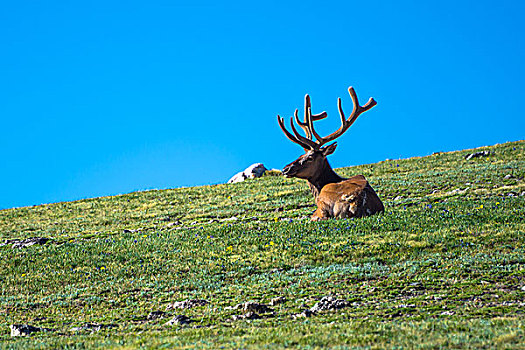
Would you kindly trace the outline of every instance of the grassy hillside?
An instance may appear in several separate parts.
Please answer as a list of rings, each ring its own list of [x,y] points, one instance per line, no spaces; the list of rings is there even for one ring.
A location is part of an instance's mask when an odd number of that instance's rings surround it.
[[[520,141],[482,148],[338,169],[342,176],[364,173],[385,203],[385,214],[354,220],[330,220],[313,223],[308,219],[315,206],[305,182],[272,175],[236,184],[131,193],[124,195],[0,211],[0,262],[0,348],[91,348],[126,347],[247,348],[292,346],[310,348],[329,346],[335,348],[525,348],[525,141]],[[24,337],[10,337],[9,325],[26,324],[51,330]],[[338,301],[338,309],[306,313],[327,295]],[[17,249],[17,241],[35,237],[51,238],[45,243]],[[173,303],[189,299],[206,300],[206,304],[184,309],[174,308]],[[165,324],[179,314],[192,319],[190,325]],[[236,305],[251,301],[268,305],[270,309],[245,307]],[[467,153],[488,150],[490,155],[464,160]]]

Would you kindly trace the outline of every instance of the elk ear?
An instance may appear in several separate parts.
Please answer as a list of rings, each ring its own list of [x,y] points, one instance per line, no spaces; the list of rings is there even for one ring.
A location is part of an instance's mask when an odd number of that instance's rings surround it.
[[[337,146],[337,142],[334,142],[334,143],[328,146],[321,148],[321,150],[323,154],[325,157],[333,153],[335,150]]]

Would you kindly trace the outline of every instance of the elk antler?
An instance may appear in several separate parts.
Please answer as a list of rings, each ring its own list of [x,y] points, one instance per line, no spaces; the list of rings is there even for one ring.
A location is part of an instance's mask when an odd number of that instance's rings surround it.
[[[359,115],[375,106],[377,103],[372,97],[364,106],[360,106],[356,93],[353,87],[349,87],[349,93],[353,102],[353,110],[350,116],[346,120],[342,107],[341,98],[338,98],[338,107],[342,124],[338,130],[324,138],[318,135],[314,128],[313,123],[314,121],[323,119],[327,117],[327,113],[325,112],[313,115],[311,113],[311,102],[308,93],[305,97],[305,113],[304,122],[301,122],[298,117],[298,110],[296,109],[294,114],[297,124],[302,128],[306,135],[306,137],[299,134],[296,129],[293,122],[293,116],[291,119],[291,125],[294,135],[290,134],[285,127],[283,118],[278,115],[278,121],[279,125],[285,134],[291,141],[300,145],[305,149],[318,150],[325,144],[339,137],[346,132],[348,128],[352,125],[359,116]],[[312,136],[316,137],[317,141],[312,140]]]
[[[293,117],[290,120],[291,125],[294,136],[285,128],[284,119],[278,115],[278,121],[279,125],[284,133],[291,141],[300,145],[305,149],[316,149],[316,142],[312,140],[312,134],[309,128],[309,119],[318,120],[324,119],[328,116],[326,112],[318,113],[320,114],[311,115],[311,102],[308,93],[305,97],[305,111],[304,122],[300,122],[298,115],[298,109],[296,109],[294,114],[297,124],[302,128],[306,135],[306,137],[299,134],[294,126]]]

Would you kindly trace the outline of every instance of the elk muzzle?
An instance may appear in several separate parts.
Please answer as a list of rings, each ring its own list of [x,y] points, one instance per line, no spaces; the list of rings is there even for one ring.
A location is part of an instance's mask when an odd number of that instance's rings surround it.
[[[285,177],[294,177],[297,173],[299,170],[300,166],[297,165],[296,162],[294,162],[287,165],[283,168],[282,173]]]

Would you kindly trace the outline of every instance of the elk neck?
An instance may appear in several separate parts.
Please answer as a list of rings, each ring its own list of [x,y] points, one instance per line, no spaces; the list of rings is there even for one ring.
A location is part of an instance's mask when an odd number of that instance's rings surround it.
[[[341,177],[336,173],[332,169],[327,160],[324,161],[322,168],[314,177],[307,179],[309,185],[312,193],[316,200],[322,188],[326,185],[332,183],[336,183],[345,180],[345,179]]]

